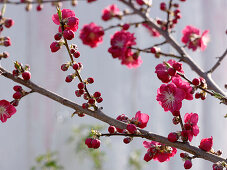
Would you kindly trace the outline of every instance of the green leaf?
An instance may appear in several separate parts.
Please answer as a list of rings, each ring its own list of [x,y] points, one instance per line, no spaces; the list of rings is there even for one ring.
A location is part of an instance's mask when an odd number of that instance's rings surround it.
[[[6,10],[6,4],[4,2],[3,8],[2,6],[1,13],[2,17],[3,17]]]
[[[57,11],[60,23],[62,20],[62,15],[61,11],[59,7],[57,7]]]
[[[212,90],[214,97],[218,98],[219,99],[223,99],[225,97],[219,93],[216,92]]]

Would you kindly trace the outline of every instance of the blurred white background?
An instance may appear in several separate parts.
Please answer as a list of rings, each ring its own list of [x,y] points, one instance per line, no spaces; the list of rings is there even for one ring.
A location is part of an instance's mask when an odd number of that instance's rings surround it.
[[[0,127],[0,170],[28,170],[34,163],[37,156],[48,151],[58,151],[60,163],[68,170],[92,169],[92,162],[88,159],[81,163],[74,151],[75,146],[67,144],[67,140],[72,133],[72,128],[81,124],[105,124],[87,116],[83,118],[76,117],[70,118],[73,111],[39,94],[33,94],[22,99],[15,115]],[[164,136],[170,132],[180,129],[172,124],[172,116],[170,112],[164,112],[156,100],[156,91],[161,84],[154,73],[155,67],[158,63],[162,62],[163,58],[156,60],[152,54],[141,54],[144,63],[137,69],[130,69],[121,65],[118,60],[114,60],[107,51],[110,45],[110,37],[117,29],[106,32],[103,43],[94,49],[82,44],[77,31],[76,38],[71,42],[77,44],[81,53],[79,60],[85,65],[82,74],[83,79],[91,76],[95,78],[95,84],[88,87],[91,92],[101,91],[104,101],[100,106],[104,107],[104,113],[116,117],[120,114],[125,114],[131,117],[139,110],[150,115],[150,120],[146,129]],[[3,35],[10,36],[13,45],[7,48],[1,47],[1,52],[7,50],[10,54],[10,59],[1,61],[2,66],[12,71],[14,60],[31,65],[32,81],[50,90],[79,103],[83,103],[74,94],[78,80],[68,84],[63,81],[67,73],[60,71],[61,64],[69,60],[66,50],[62,49],[57,53],[51,53],[49,47],[58,28],[51,20],[51,16],[56,12],[55,8],[45,4],[42,12],[37,12],[34,6],[31,12],[26,12],[23,5],[7,5],[5,17],[14,18],[15,24],[11,29],[5,29]],[[227,26],[226,19],[227,0],[191,0],[181,4],[182,18],[176,28],[175,38],[179,41],[181,37],[181,30],[187,25],[192,25],[202,30],[209,29],[211,41],[204,52],[188,52],[194,58],[204,70],[208,70],[227,47],[227,37],[224,33]],[[195,112],[199,114],[199,121],[200,133],[191,143],[197,147],[201,139],[213,136],[215,150],[222,149],[224,157],[227,157],[227,140],[226,133],[227,125],[224,116],[227,112],[226,106],[219,104],[218,100],[208,96],[205,101],[195,100],[191,102],[183,100],[182,113]],[[111,138],[112,148],[102,144],[100,149],[108,152],[102,169],[117,170],[130,169],[128,165],[128,155],[137,148],[142,150],[144,155],[146,151],[142,144],[143,140],[135,139],[128,145],[123,144],[121,137]],[[89,4],[80,0],[77,7],[72,7],[69,2],[63,4],[63,7],[73,9],[80,20],[79,28],[92,21],[105,28],[109,25],[120,22],[116,20],[105,23],[101,20],[101,10],[108,5],[116,3],[120,9],[126,8],[116,0],[98,0],[97,2]],[[177,155],[168,162],[162,163],[152,161],[145,163],[142,155],[141,160],[144,164],[143,169],[160,169],[164,170],[183,169],[183,162],[179,157],[179,149]],[[149,36],[144,28],[137,29],[131,28],[130,31],[135,33],[139,47],[148,47],[161,40]],[[12,100],[14,82],[3,77],[0,77],[1,86],[0,91],[0,99]],[[227,81],[226,74],[227,59],[222,64],[214,73],[214,79],[222,88]],[[193,170],[211,169],[212,164],[206,161],[198,159],[193,161]],[[159,11],[159,0],[154,0],[151,12],[151,17],[166,17]],[[184,63],[184,69],[187,76],[193,79],[196,75]],[[141,18],[128,18],[127,21],[133,22]]]

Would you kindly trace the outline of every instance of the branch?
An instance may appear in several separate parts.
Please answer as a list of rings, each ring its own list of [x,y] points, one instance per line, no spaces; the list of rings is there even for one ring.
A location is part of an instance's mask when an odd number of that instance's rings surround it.
[[[28,4],[26,3],[33,4],[39,4],[40,2],[38,1],[26,1],[26,0],[23,2],[19,2],[21,1],[16,2],[12,1],[8,1],[4,2],[6,1],[1,1],[0,4],[6,4],[17,5]],[[70,2],[73,0],[48,0],[44,1],[41,2],[43,4],[46,3],[61,2]],[[76,0],[79,1],[87,1],[85,0]]]
[[[223,59],[224,59],[227,54],[227,48],[221,57],[217,57],[219,58],[215,65],[206,73],[213,73],[218,67],[221,63]]]
[[[121,2],[132,9],[136,13],[146,21],[150,26],[158,31],[166,40],[180,55],[181,57],[181,61],[182,61],[188,64],[191,68],[193,70],[200,76],[204,78],[206,81],[209,89],[213,90],[218,93],[222,94],[223,96],[227,97],[226,93],[215,83],[211,77],[211,75],[202,70],[195,62],[186,52],[174,39],[168,32],[163,30],[158,26],[154,20],[147,15],[143,13],[138,9],[131,3],[130,3],[125,0],[121,0],[120,2]]]
[[[98,111],[93,111],[86,109],[84,109],[79,105],[69,100],[58,95],[39,86],[35,84],[31,81],[25,81],[19,77],[15,77],[10,73],[1,67],[0,68],[1,75],[13,81],[23,85],[29,88],[33,91],[38,93],[51,99],[61,104],[79,112],[84,113],[101,121],[114,126],[121,129],[126,129],[127,124],[126,124],[108,116],[101,111],[101,109],[96,110]],[[219,161],[223,161],[227,163],[227,160],[214,154],[203,151],[197,147],[187,144],[180,142],[169,142],[167,138],[138,128],[138,129],[143,136],[144,138],[162,143],[172,147],[178,148],[182,150],[192,154],[209,161],[215,163]]]

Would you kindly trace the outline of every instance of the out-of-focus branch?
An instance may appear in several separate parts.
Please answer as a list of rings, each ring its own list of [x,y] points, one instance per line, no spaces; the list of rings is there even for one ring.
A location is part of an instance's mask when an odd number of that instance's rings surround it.
[[[86,109],[84,109],[79,105],[71,101],[41,87],[37,85],[31,81],[25,81],[19,77],[15,77],[10,73],[1,67],[0,66],[0,71],[1,75],[13,81],[23,85],[29,88],[33,91],[38,93],[66,106],[75,110],[78,112],[84,113],[101,121],[109,124],[121,129],[126,129],[127,124],[110,117],[106,114],[104,114],[99,108],[97,111],[93,111]],[[182,150],[209,161],[215,163],[219,161],[223,161],[227,163],[227,160],[214,154],[203,151],[197,147],[184,143],[180,142],[169,142],[167,138],[138,128],[141,134],[141,137],[146,138],[146,139],[156,141]]]
[[[195,62],[186,52],[174,39],[168,32],[161,29],[152,18],[150,18],[148,14],[142,12],[138,9],[135,7],[133,3],[130,3],[126,0],[122,0],[119,2],[121,2],[132,9],[135,12],[142,18],[153,28],[157,30],[166,40],[179,54],[181,57],[181,61],[182,61],[186,63],[190,66],[192,70],[196,72],[199,76],[203,77],[206,81],[209,89],[213,90],[218,93],[222,94],[223,96],[227,97],[226,93],[214,82],[211,76],[212,75],[205,72],[205,71],[201,69],[199,65],[195,63]]]
[[[34,4],[38,4],[41,2],[38,1],[29,1],[31,0],[27,1],[26,0],[22,2],[21,1],[17,1],[17,2],[6,0],[8,1],[1,1],[0,4],[6,4],[19,5],[28,4],[26,3]],[[47,3],[62,2],[70,2],[73,0],[44,0],[43,2],[42,0],[42,4]],[[76,0],[79,1],[87,1],[85,0]]]
[[[207,73],[213,73],[220,65],[222,61],[227,55],[227,48],[221,57],[218,57],[218,60],[215,64]]]

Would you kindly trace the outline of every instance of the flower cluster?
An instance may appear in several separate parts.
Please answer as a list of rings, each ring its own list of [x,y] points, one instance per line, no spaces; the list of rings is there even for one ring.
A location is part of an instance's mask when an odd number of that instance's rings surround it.
[[[179,4],[177,3],[172,3],[170,7],[170,9],[166,2],[161,2],[160,5],[160,10],[168,14],[169,16],[169,20],[167,21],[162,20],[158,19],[157,18],[157,23],[163,30],[172,29],[173,29],[178,22],[179,19],[181,19],[181,14],[179,8]]]
[[[62,38],[66,39],[67,40],[71,40],[73,39],[75,35],[74,32],[76,32],[78,28],[79,20],[79,19],[75,17],[75,12],[69,9],[64,9],[61,11],[59,11],[59,13],[53,15],[52,17],[52,21],[57,25],[59,25],[59,29],[58,30],[59,32],[55,34],[54,39],[57,41],[52,42],[52,44],[50,46],[51,52],[56,52],[60,49],[63,44],[64,46],[64,41]]]
[[[102,142],[98,139],[94,138],[88,138],[85,140],[85,144],[89,147],[88,148],[98,149],[100,147],[101,143]]]
[[[80,39],[82,40],[83,44],[90,46],[92,48],[99,46],[97,45],[101,43],[102,43],[103,39],[104,31],[102,27],[101,26],[97,26],[96,24],[92,22],[92,23],[84,25],[82,29],[80,31]]]
[[[30,66],[26,65],[24,66],[20,63],[16,61],[14,64],[15,69],[14,69],[12,73],[13,73],[13,75],[17,77],[17,76],[22,75],[22,78],[26,81],[30,80],[31,78],[31,73],[29,72],[30,68]]]
[[[184,72],[182,66],[183,65],[179,62],[174,61],[176,60],[171,59],[166,62],[165,62],[158,64],[155,68],[155,73],[156,73],[158,78],[164,83],[167,83],[171,81],[172,79],[172,77],[179,77],[179,74],[178,76],[177,71],[183,74]]]
[[[15,99],[12,103],[13,106],[18,106],[20,100],[26,93],[21,86],[17,85],[13,87],[13,90],[16,92],[13,94],[13,98]]]
[[[144,156],[144,160],[147,162],[153,159],[154,160],[158,160],[156,161],[162,162],[169,161],[170,159],[170,157],[172,157],[176,154],[177,150],[178,149],[168,146],[167,146],[161,143],[153,141],[149,142],[148,141],[144,141],[143,143],[144,147],[148,149],[147,152]]]
[[[134,34],[131,33],[123,30],[116,32],[111,38],[111,46],[108,50],[109,54],[110,52],[113,58],[119,58],[117,59],[121,60],[121,64],[125,65],[130,68],[135,68],[141,65],[142,63],[141,57],[140,57],[138,52],[134,53],[132,52],[131,47],[134,45],[136,45]]]
[[[9,102],[5,100],[0,100],[0,119],[2,122],[2,123],[6,122],[8,118],[9,118],[14,114],[16,113],[16,108]]]
[[[199,133],[199,128],[197,124],[198,122],[198,114],[196,113],[186,113],[184,117],[184,127],[185,131],[184,129],[181,134],[183,138],[185,138],[189,140],[191,143],[193,136],[197,136]]]
[[[204,51],[207,46],[207,44],[209,41],[208,30],[205,30],[202,34],[201,36],[200,34],[200,30],[192,26],[189,25],[185,27],[182,32],[183,34],[183,36],[181,40],[188,48],[193,50],[194,52],[198,47],[201,48],[201,51]]]
[[[120,15],[120,11],[118,7],[114,4],[111,5],[105,8],[102,12],[102,19],[105,21],[107,21],[115,17],[119,17]]]
[[[71,61],[65,63],[61,65],[61,70],[63,71],[67,71],[70,67],[73,69],[73,73],[66,76],[65,81],[65,82],[69,83],[73,81],[77,76],[80,82],[77,85],[78,89],[75,91],[75,95],[78,97],[84,96],[83,97],[87,102],[82,104],[83,109],[93,108],[97,111],[96,103],[101,103],[103,100],[100,92],[96,92],[92,95],[91,96],[87,89],[87,85],[90,84],[94,83],[94,78],[90,77],[84,80],[81,78],[80,73],[83,67],[82,63],[74,61],[74,58],[78,59],[81,55],[76,44],[71,44],[69,47],[67,40],[72,40],[74,37],[74,32],[77,31],[78,27],[79,19],[75,17],[75,12],[69,9],[63,9],[62,11],[58,10],[58,13],[53,15],[52,19],[55,24],[60,25],[59,28],[59,32],[55,34],[54,38],[55,38],[56,41],[51,44],[50,47],[52,52],[55,52],[59,50],[62,45],[66,46],[67,49],[70,56]],[[85,37],[85,41],[91,43],[90,46],[91,44],[94,48],[96,42],[92,42],[93,40],[97,41],[97,38],[95,34],[102,34],[99,32],[103,32],[103,30],[99,28],[98,29],[94,23],[91,24],[84,27],[81,31],[80,37],[83,37],[87,35],[85,35],[86,33],[91,38],[89,41],[89,37]],[[81,117],[82,117],[86,114],[83,113],[75,112],[73,115],[76,113]],[[95,31],[92,33],[89,35],[89,31]]]

